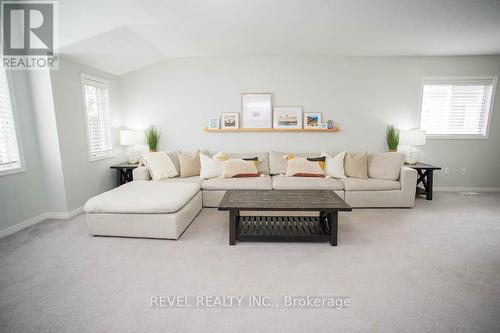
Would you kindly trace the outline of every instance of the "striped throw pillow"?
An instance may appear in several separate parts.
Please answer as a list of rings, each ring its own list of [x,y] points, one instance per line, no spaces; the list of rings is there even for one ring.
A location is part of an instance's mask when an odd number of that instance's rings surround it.
[[[286,176],[305,177],[319,177],[323,178],[326,176],[324,171],[325,165],[325,157],[312,158],[298,157],[294,157],[289,155],[288,158]]]
[[[223,170],[222,176],[225,178],[248,177],[259,177],[258,166],[258,158],[252,159],[228,159],[222,162],[222,166]]]

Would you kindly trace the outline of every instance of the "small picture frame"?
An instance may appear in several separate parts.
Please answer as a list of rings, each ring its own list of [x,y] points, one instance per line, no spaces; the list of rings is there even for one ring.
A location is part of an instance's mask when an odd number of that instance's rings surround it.
[[[211,117],[209,118],[208,127],[210,129],[219,129],[219,117]]]
[[[320,111],[315,113],[304,113],[304,119],[303,123],[304,125],[304,129],[318,129],[320,128],[321,120],[321,115]]]
[[[221,116],[221,128],[224,129],[238,129],[239,127],[239,113],[222,113]]]
[[[273,109],[273,128],[280,129],[284,129],[289,128],[298,129],[302,128],[302,106],[274,106]]]
[[[320,129],[328,129],[328,124],[326,123],[322,123],[324,122],[320,123]]]

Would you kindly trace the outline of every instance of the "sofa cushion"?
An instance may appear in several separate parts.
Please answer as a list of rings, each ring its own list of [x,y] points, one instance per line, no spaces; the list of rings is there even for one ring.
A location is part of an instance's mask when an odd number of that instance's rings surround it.
[[[366,179],[356,178],[347,178],[343,179],[339,179],[344,185],[345,191],[370,191],[399,190],[401,189],[401,183],[397,181],[378,179],[374,179],[370,178]]]
[[[324,178],[302,177],[288,177],[281,175],[277,175],[272,177],[273,189],[290,190],[342,190],[344,187],[343,183],[338,180],[331,178]]]
[[[314,177],[325,178],[325,174],[324,170],[325,162],[326,157],[315,158],[295,157],[289,155],[288,159],[287,166],[286,176],[291,177],[291,176],[304,177]]]
[[[270,176],[266,175],[262,175],[261,177],[230,178],[225,178],[219,177],[206,180],[202,183],[202,190],[218,190],[241,189],[272,189],[272,181]]]
[[[222,159],[210,156],[206,154],[200,152],[199,157],[200,155],[200,166],[201,164],[200,173],[200,177],[208,179],[218,177],[222,175]],[[215,155],[221,157],[224,155]]]
[[[171,178],[176,176],[179,174],[174,165],[171,159],[167,153],[163,152],[152,152],[143,154],[142,159],[144,164],[147,168],[153,180],[161,180]]]
[[[367,153],[357,154],[358,155],[346,154],[345,156],[344,163],[345,175],[348,177],[364,178],[368,178],[367,163]]]
[[[259,162],[259,172],[265,174],[269,174],[269,153],[267,152],[258,152],[256,153],[228,153],[226,154],[229,158],[234,159],[243,159],[257,157]]]
[[[226,178],[247,177],[259,177],[258,165],[259,165],[257,156],[254,159],[250,160],[239,159],[235,159],[231,158],[222,162],[222,177]]]
[[[199,151],[195,151],[194,153],[190,154],[179,151],[177,151],[177,155],[179,163],[179,173],[181,178],[189,177],[194,176],[200,176],[200,162]]]
[[[200,178],[200,176],[193,176],[189,177],[180,178],[180,177],[171,178],[164,180],[163,181],[163,182],[172,183],[192,183],[197,184],[201,186],[201,185],[205,179],[204,178]]]
[[[200,190],[200,185],[192,183],[172,183],[164,181],[133,181],[89,199],[84,207],[85,212],[92,213],[129,213],[140,214],[149,213],[153,214],[160,213],[172,213],[177,211],[190,201]]]
[[[269,154],[269,165],[270,171],[269,171],[271,175],[281,174],[285,174],[287,170],[287,156],[292,155],[298,157],[308,157],[312,158],[314,157],[318,157],[321,155],[318,153],[293,153],[279,152],[271,151]]]
[[[371,178],[393,180],[398,180],[400,175],[401,169],[404,163],[405,155],[400,153],[394,152],[389,152],[387,153],[376,153],[368,155],[368,176]]]
[[[321,156],[325,156],[326,158],[325,165],[326,163],[325,169],[325,173],[329,176],[335,178],[346,178],[344,168],[344,160],[346,152],[344,151],[335,155],[331,155],[322,150]]]

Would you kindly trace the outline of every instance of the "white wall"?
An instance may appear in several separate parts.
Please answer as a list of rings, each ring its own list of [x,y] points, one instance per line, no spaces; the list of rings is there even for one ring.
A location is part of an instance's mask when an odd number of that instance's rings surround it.
[[[47,211],[47,202],[46,189],[44,179],[45,176],[42,168],[41,157],[39,153],[39,145],[37,137],[37,129],[30,97],[29,78],[27,72],[19,71],[13,71],[8,74],[9,84],[13,97],[13,110],[17,115],[18,118],[26,171],[9,175],[0,176],[0,231],[33,217],[41,214]]]
[[[82,207],[89,198],[108,190],[116,186],[116,171],[109,168],[109,166],[118,162],[122,162],[126,159],[123,150],[119,144],[120,106],[118,85],[116,76],[64,59],[60,59],[59,70],[51,72],[52,90],[54,101],[62,164],[68,207],[69,211]],[[109,81],[110,85],[110,105],[113,133],[114,157],[90,162],[88,154],[87,136],[81,82],[81,73],[93,75]]]
[[[179,59],[158,63],[120,77],[120,86],[123,126],[141,128],[154,123],[163,131],[159,148],[190,150],[201,148],[229,151],[258,151],[273,150],[296,151],[344,150],[357,151],[385,151],[384,129],[387,124],[394,124],[403,129],[417,126],[421,79],[425,75],[497,75],[500,71],[500,56],[478,57],[331,57],[323,56],[277,57],[232,57]],[[335,134],[309,133],[203,133],[209,117],[218,115],[222,112],[239,112],[241,92],[269,92],[274,94],[274,105],[303,106],[305,112],[322,112],[324,119],[332,119],[340,124],[342,132]],[[450,168],[450,175],[437,175],[436,186],[500,186],[500,101],[497,93],[489,140],[431,140],[424,149],[424,161]],[[462,167],[468,168],[467,176],[459,175]]]

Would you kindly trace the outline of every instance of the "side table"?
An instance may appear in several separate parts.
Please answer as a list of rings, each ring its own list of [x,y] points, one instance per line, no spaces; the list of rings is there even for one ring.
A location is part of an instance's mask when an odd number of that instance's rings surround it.
[[[415,164],[405,164],[405,166],[409,167],[416,170],[418,174],[416,194],[419,195],[425,195],[427,200],[432,200],[433,196],[433,170],[441,170],[441,167],[439,167],[423,163],[418,162]],[[423,186],[423,188],[419,186],[420,182]]]
[[[139,166],[138,162],[137,164],[131,164],[127,162],[123,162],[123,163],[112,165],[110,167],[111,169],[115,169],[117,172],[117,186],[124,184],[133,180],[132,170],[138,167]]]

